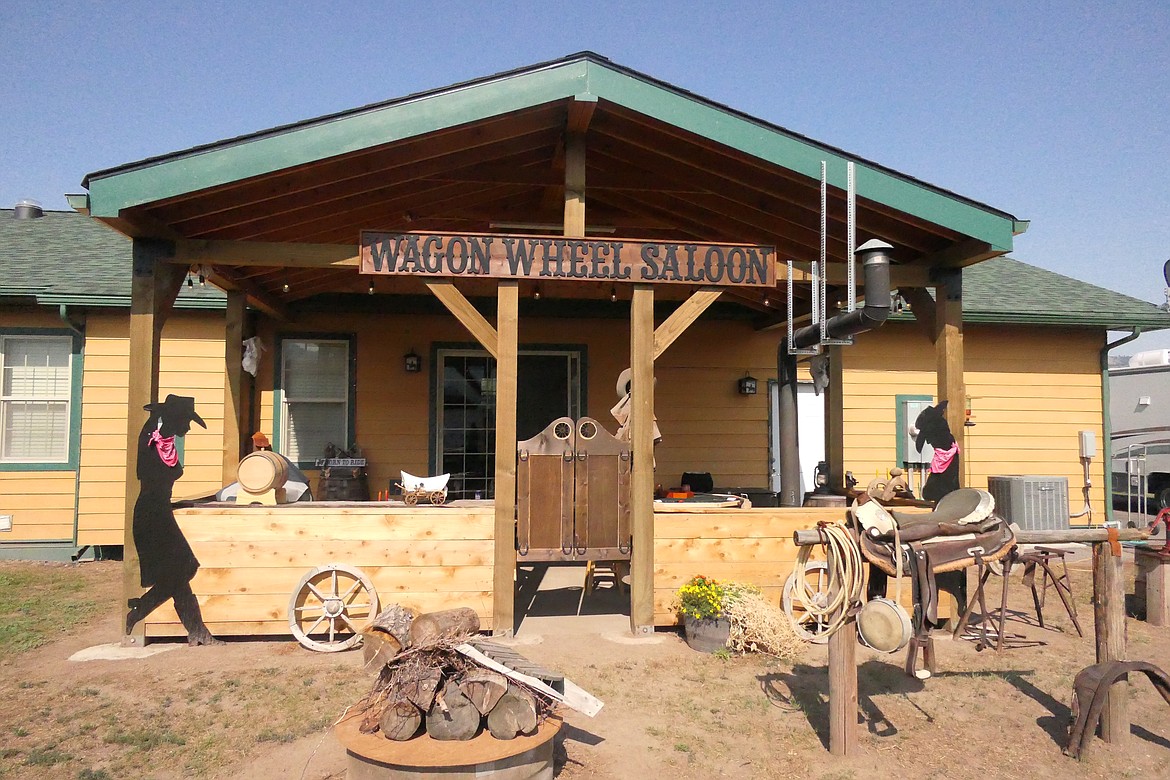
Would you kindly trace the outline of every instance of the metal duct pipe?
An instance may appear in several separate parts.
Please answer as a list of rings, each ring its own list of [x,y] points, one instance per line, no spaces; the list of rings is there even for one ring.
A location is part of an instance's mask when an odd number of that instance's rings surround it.
[[[829,319],[825,326],[826,336],[831,339],[843,338],[879,327],[888,318],[890,309],[890,257],[887,251],[894,249],[891,245],[876,239],[871,239],[856,250],[862,261],[864,281],[864,306],[851,312],[840,312]],[[820,324],[812,324],[795,331],[793,335],[793,346],[798,349],[803,349],[819,343],[821,331]]]
[[[836,339],[854,335],[880,327],[890,314],[890,251],[894,247],[874,238],[858,248],[855,253],[861,256],[864,279],[864,306],[851,312],[842,312],[830,318],[826,325],[827,338]],[[779,447],[779,464],[781,483],[780,507],[801,507],[799,447],[798,441],[796,356],[789,354],[786,337],[779,345],[777,357]],[[801,350],[820,342],[820,324],[805,326],[793,333],[793,345]]]

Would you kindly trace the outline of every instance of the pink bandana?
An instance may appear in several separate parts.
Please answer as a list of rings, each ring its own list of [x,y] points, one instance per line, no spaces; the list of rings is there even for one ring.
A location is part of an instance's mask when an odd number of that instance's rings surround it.
[[[935,449],[930,466],[930,472],[936,474],[945,472],[959,451],[957,441],[948,450]]]
[[[178,463],[178,454],[175,444],[175,436],[163,438],[157,429],[150,434],[149,443],[155,445],[159,456],[166,466],[175,467]]]

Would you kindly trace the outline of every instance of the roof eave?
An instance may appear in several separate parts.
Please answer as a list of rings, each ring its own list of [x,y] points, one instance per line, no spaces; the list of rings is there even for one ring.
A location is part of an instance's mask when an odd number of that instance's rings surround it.
[[[90,214],[100,218],[117,218],[122,210],[371,147],[568,98],[609,101],[817,180],[822,159],[828,163],[829,184],[845,188],[846,162],[856,162],[858,195],[985,242],[998,252],[1011,251],[1013,235],[1025,224],[1011,215],[819,143],[613,63],[595,54],[583,53],[568,58],[362,108],[89,174],[83,182],[90,192]]]

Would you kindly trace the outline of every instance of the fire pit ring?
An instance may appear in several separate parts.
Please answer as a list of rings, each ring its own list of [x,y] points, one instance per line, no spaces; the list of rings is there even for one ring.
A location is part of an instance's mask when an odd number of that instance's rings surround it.
[[[347,753],[347,780],[476,780],[483,777],[493,780],[553,780],[553,742],[562,725],[561,718],[554,716],[547,718],[532,736],[519,736],[511,740],[498,740],[485,731],[473,739],[465,741],[446,741],[436,740],[424,734],[404,742],[389,740],[378,734],[362,734],[359,729],[362,713],[352,713],[335,727],[335,734]]]

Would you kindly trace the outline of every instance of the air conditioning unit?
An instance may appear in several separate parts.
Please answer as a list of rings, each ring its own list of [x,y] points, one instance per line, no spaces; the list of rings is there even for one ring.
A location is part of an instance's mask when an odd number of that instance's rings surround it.
[[[994,498],[997,512],[1010,523],[1014,523],[1024,530],[1064,530],[1069,528],[1070,522],[1068,499],[1068,481],[1066,477],[1021,475],[988,476],[988,490]]]

